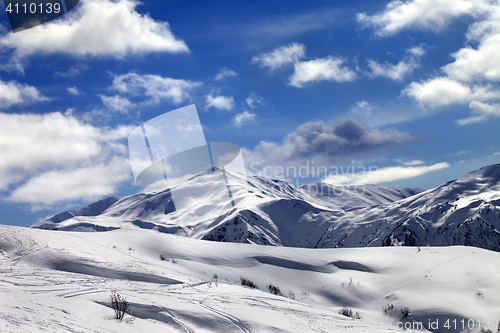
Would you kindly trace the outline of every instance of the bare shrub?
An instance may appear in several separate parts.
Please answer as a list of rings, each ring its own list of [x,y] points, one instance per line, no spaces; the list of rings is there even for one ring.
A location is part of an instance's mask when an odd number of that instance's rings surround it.
[[[357,313],[356,311],[355,314],[351,308],[343,307],[339,312],[339,314],[355,319],[362,319],[362,318],[358,311]]]
[[[391,303],[389,304],[385,305],[387,306],[382,306],[384,313],[387,314],[392,310],[394,309],[394,305]]]
[[[401,309],[401,313],[400,317],[401,319],[408,318],[409,314],[410,316],[410,311],[408,307],[406,307]]]
[[[169,260],[165,255],[161,254],[160,255],[160,259],[163,261],[169,261]]]
[[[275,286],[271,284],[270,283],[267,287],[270,293],[275,294],[273,295],[283,296],[279,288],[280,287]]]
[[[115,318],[121,320],[122,320],[126,313],[130,312],[130,307],[128,302],[126,298],[122,296],[117,292],[116,291],[112,291],[110,296],[110,300],[111,306],[113,309],[115,313]]]
[[[243,277],[240,277],[241,284],[244,286],[247,286],[253,289],[259,289],[258,286],[253,283],[254,282],[250,280]]]

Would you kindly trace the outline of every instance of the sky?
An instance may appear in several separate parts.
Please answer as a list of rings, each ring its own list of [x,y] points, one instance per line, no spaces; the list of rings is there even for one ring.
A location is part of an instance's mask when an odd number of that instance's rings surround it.
[[[66,210],[75,209],[112,195],[132,195],[142,190],[134,182],[127,149],[127,136],[143,122],[170,111],[192,104],[196,105],[207,142],[233,142],[241,147],[248,174],[286,180],[296,185],[320,181],[338,185],[355,184],[375,184],[430,189],[483,166],[500,163],[500,5],[497,1],[471,0],[347,1],[142,1],[81,0],[75,8],[59,18],[28,30],[13,33],[5,10],[0,15],[0,213],[0,224],[29,225]]]

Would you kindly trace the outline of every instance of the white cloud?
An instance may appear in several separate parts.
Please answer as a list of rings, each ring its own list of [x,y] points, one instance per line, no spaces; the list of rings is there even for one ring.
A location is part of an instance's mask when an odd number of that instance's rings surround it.
[[[357,173],[331,174],[322,181],[334,185],[347,185],[345,184],[357,185],[374,184],[416,177],[430,172],[450,167],[449,163],[443,162],[444,163],[439,163],[429,166],[404,166],[388,167],[382,168],[372,171]]]
[[[144,95],[149,98],[144,103],[157,104],[164,100],[168,100],[174,104],[179,104],[191,98],[190,93],[192,90],[202,85],[201,82],[182,80],[183,79],[174,79],[157,75],[151,75],[149,74],[141,75],[131,72],[126,74],[114,77],[113,82],[110,88],[111,89],[127,95],[136,96]]]
[[[393,0],[388,4],[383,12],[371,16],[364,13],[358,13],[356,17],[358,22],[365,27],[373,27],[377,35],[382,36],[392,35],[406,29],[417,29],[438,31],[449,24],[451,20],[464,15],[478,16],[488,10],[490,2],[486,0],[413,0],[407,1]]]
[[[467,35],[468,41],[475,44],[477,43],[476,49],[469,45],[452,54],[456,61],[443,67],[443,71],[450,77],[465,82],[469,82],[485,80],[491,82],[500,80],[500,63],[498,60],[500,52],[500,3],[495,6],[492,6],[489,14],[487,18],[476,22],[470,26]]]
[[[495,118],[500,117],[500,104],[490,104],[482,103],[478,101],[472,101],[469,105],[469,107],[476,116],[470,116],[472,117],[457,120],[457,124],[460,126],[476,123],[482,122],[487,120],[491,118]]]
[[[4,82],[0,79],[0,109],[4,109],[8,108],[13,105],[20,105],[32,103],[39,101],[43,101],[48,100],[48,98],[40,94],[38,90],[34,87],[30,86],[26,84],[23,85],[19,83],[14,81]]]
[[[262,104],[264,103],[264,99],[260,96],[256,95],[253,91],[245,100],[247,105],[252,109],[256,108],[258,104]]]
[[[67,91],[72,95],[75,96],[79,96],[80,94],[80,92],[77,87],[73,86],[74,87],[67,87]]]
[[[0,44],[2,48],[13,49],[16,57],[23,58],[36,54],[46,54],[63,53],[78,56],[101,56],[121,58],[128,55],[134,55],[155,52],[167,52],[176,53],[190,51],[184,42],[173,35],[167,22],[154,21],[148,14],[143,15],[136,12],[135,7],[140,3],[132,0],[113,1],[107,0],[85,0],[80,2],[79,6],[61,18],[22,32],[6,34],[0,37]]]
[[[354,105],[351,109],[351,112],[359,116],[366,116],[370,115],[373,107],[371,106],[369,102],[363,100],[355,103],[355,107]]]
[[[89,66],[83,63],[78,63],[70,68],[65,72],[59,71],[54,73],[54,75],[62,77],[74,77],[78,75],[85,70],[89,69]]]
[[[111,96],[99,95],[100,98],[103,104],[109,109],[123,113],[127,113],[128,109],[129,109],[134,105],[128,99],[121,97],[118,95]]]
[[[130,174],[130,168],[127,163],[118,160],[127,161],[127,148],[120,141],[127,137],[130,132],[131,128],[127,127],[109,128],[99,128],[84,123],[72,116],[70,111],[64,114],[57,112],[40,115],[36,114],[12,114],[0,113],[0,145],[2,149],[2,157],[0,161],[0,190],[5,191],[16,186],[11,194],[10,199],[17,202],[27,202],[32,204],[65,201],[92,197],[102,195],[104,186],[116,186],[125,178],[124,173]],[[52,185],[47,185],[46,180],[55,180],[60,174],[60,182],[64,181],[67,185],[81,182],[78,188],[68,188],[68,196],[63,192],[59,193]],[[115,176],[106,175],[109,179],[101,184],[97,183],[104,179],[97,173],[109,164]],[[91,175],[86,171],[91,172],[94,178],[90,177],[70,180],[71,176]],[[29,194],[26,190],[37,188],[33,193]],[[56,181],[58,187],[67,186]],[[123,170],[119,171],[117,166],[121,166]]]
[[[205,96],[206,101],[207,105],[206,104],[207,109],[212,107],[223,110],[232,110],[234,107],[234,99],[231,95],[231,97],[223,96],[219,95],[214,97],[211,92],[210,94]]]
[[[294,72],[289,80],[289,85],[299,88],[303,87],[304,84],[315,81],[321,81],[350,82],[355,80],[356,74],[347,67],[343,66],[344,59],[340,57],[334,57],[330,56],[325,58],[317,59],[305,62],[299,62],[294,65]]]
[[[500,156],[500,152],[496,152],[492,155],[496,156]]]
[[[239,74],[231,70],[226,67],[222,67],[217,73],[215,77],[215,80],[218,81],[225,79],[227,77],[236,76]]]
[[[255,120],[256,116],[257,115],[248,111],[244,111],[244,112],[237,114],[233,117],[232,121],[233,125],[239,128],[245,123],[251,122]]]
[[[268,67],[271,71],[286,65],[298,62],[301,58],[305,57],[305,51],[306,47],[302,44],[294,43],[287,46],[283,46],[275,49],[268,53],[262,53],[252,58],[251,63],[259,65],[261,67]]]
[[[371,59],[367,59],[369,68],[371,69],[371,76],[375,77],[378,76],[382,76],[390,79],[396,81],[402,81],[405,76],[412,73],[414,70],[420,66],[420,58],[424,53],[423,47],[415,47],[407,50],[407,52],[411,55],[406,57],[397,64],[395,65],[386,62],[383,64]]]
[[[406,87],[402,93],[413,98],[420,103],[428,105],[432,107],[442,106],[446,106],[454,104],[464,104],[474,100],[486,101],[500,98],[500,91],[495,90],[490,84],[482,85],[474,85],[470,86],[466,84],[451,79],[446,77],[438,77],[419,83],[413,82]]]
[[[67,170],[51,170],[30,179],[24,184],[12,191],[9,200],[14,202],[29,203],[36,206],[43,205],[52,205],[59,202],[75,201],[80,200],[95,200],[101,197],[111,195],[114,193],[119,185],[130,178],[130,168],[129,161],[123,158],[114,158],[108,164],[100,163],[94,165]]]
[[[463,125],[480,122],[495,116],[491,114],[486,115],[485,102],[500,100],[500,90],[498,84],[500,80],[500,63],[497,58],[500,53],[500,5],[497,1],[481,0],[420,0],[400,1],[394,0],[388,4],[386,9],[382,12],[371,16],[364,14],[358,14],[358,22],[370,27],[374,27],[378,35],[385,36],[393,34],[406,29],[424,29],[436,31],[446,26],[453,20],[466,15],[473,17],[473,23],[469,25],[466,35],[467,44],[451,55],[455,60],[441,68],[442,75],[420,82],[412,82],[402,93],[414,99],[421,104],[436,107],[470,103],[474,114],[468,118],[457,120],[458,125]],[[390,67],[384,67],[377,63],[373,66],[374,71],[390,73]],[[392,74],[397,77],[397,67]]]

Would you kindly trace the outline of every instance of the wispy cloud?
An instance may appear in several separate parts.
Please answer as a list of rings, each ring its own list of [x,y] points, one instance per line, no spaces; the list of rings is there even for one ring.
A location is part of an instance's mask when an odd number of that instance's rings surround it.
[[[367,59],[369,68],[371,69],[370,76],[374,77],[381,76],[388,78],[394,81],[402,81],[404,77],[410,74],[417,68],[420,66],[420,60],[421,56],[425,53],[422,47],[414,47],[407,50],[407,56],[396,65],[386,62],[382,64],[377,61],[371,59]]]
[[[287,46],[279,47],[268,53],[262,53],[253,57],[251,63],[258,65],[258,66],[267,68],[271,71],[277,69],[286,65],[295,63],[305,56],[305,45],[297,43],[294,43]]]
[[[243,124],[254,121],[256,117],[256,114],[248,111],[244,111],[244,112],[237,114],[233,117],[232,121],[233,125],[239,128],[241,128]]]
[[[226,67],[222,67],[217,73],[215,77],[216,82],[217,81],[220,81],[228,77],[236,76],[239,74],[231,70]]]
[[[74,87],[68,87],[66,88],[68,92],[69,93],[74,96],[79,96],[80,94],[80,92],[77,87],[73,86]]]
[[[245,99],[246,104],[252,109],[256,108],[258,104],[259,105],[265,103],[264,99],[253,92]]]
[[[335,185],[357,185],[374,184],[388,182],[420,176],[430,172],[450,167],[449,163],[443,162],[444,163],[439,163],[429,166],[403,166],[387,167],[360,173],[349,173],[330,175],[323,179],[323,182]]]
[[[168,101],[174,104],[179,104],[191,98],[190,92],[203,84],[200,82],[177,79],[148,74],[141,75],[132,72],[125,74],[113,77],[113,82],[109,89],[116,91],[124,95],[135,96],[146,98],[142,103],[151,104],[157,104],[163,101]]]

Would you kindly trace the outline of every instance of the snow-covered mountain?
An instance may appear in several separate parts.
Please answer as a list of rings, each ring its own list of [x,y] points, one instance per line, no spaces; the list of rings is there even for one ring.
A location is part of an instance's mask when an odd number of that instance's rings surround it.
[[[103,231],[116,229],[142,228],[199,239],[223,242],[236,242],[283,246],[314,248],[365,247],[401,245],[416,246],[426,246],[465,245],[500,251],[500,164],[496,164],[467,174],[460,178],[428,191],[414,189],[368,185],[360,187],[346,186],[341,187],[318,183],[296,187],[286,182],[256,177],[232,177],[238,179],[241,185],[247,184],[248,192],[234,187],[232,193],[238,203],[226,215],[214,214],[207,207],[214,203],[200,201],[188,209],[199,213],[192,215],[188,223],[181,224],[176,218],[175,205],[169,190],[156,193],[142,193],[122,198],[112,197],[75,211],[62,213],[34,226],[38,228],[79,231]],[[208,186],[212,181],[210,174],[193,184],[188,181],[180,186]]]

